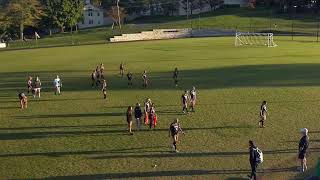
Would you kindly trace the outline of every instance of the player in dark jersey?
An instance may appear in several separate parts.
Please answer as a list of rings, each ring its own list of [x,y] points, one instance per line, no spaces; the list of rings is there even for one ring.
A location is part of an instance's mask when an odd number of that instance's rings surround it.
[[[173,73],[173,77],[175,85],[176,86],[178,86],[178,75],[179,73],[178,68],[175,68],[174,72]]]
[[[142,75],[143,85],[144,88],[147,88],[148,84],[149,79],[148,81],[147,71],[145,70]]]
[[[22,92],[23,93],[19,93],[18,96],[20,103],[20,104],[21,109],[27,108],[27,96]]]
[[[122,78],[124,74],[124,65],[122,61],[119,67],[120,70],[120,74]]]
[[[140,130],[141,126],[141,122],[143,114],[139,103],[136,103],[136,106],[134,110],[136,122],[136,126],[137,130]]]
[[[107,99],[107,85],[106,80],[103,80],[102,86],[102,90],[104,99]]]
[[[30,75],[28,78],[27,84],[28,94],[33,91],[33,86],[32,88],[33,81],[32,83],[32,78]]]
[[[260,117],[259,126],[260,128],[264,128],[265,127],[265,123],[264,123],[267,118],[267,102],[265,101],[263,101],[261,106],[260,107],[260,111],[259,115]]]
[[[183,108],[182,109],[183,114],[184,113],[188,113],[188,91],[185,91],[182,95],[181,97],[182,103]]]
[[[302,129],[301,130],[302,138],[300,140],[299,144],[299,148],[298,159],[300,160],[301,166],[301,172],[305,172],[307,169],[307,165],[306,154],[309,144],[308,129],[304,128]]]
[[[127,77],[128,81],[128,85],[131,86],[134,84],[132,82],[133,78],[133,74],[130,72],[128,72]]]
[[[101,83],[100,79],[101,77],[101,73],[100,68],[101,67],[97,66],[95,71],[96,73],[96,86],[99,86]]]
[[[172,137],[173,142],[172,145],[174,152],[180,152],[177,149],[177,145],[179,138],[179,134],[184,132],[182,130],[182,129],[179,123],[179,120],[177,119],[175,119],[174,122],[171,123],[169,129],[169,137]]]

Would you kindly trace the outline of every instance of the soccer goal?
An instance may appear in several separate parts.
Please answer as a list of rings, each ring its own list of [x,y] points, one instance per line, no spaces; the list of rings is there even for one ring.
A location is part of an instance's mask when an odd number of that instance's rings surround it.
[[[274,43],[273,37],[273,33],[244,33],[238,32],[236,33],[235,42],[235,46],[248,45],[265,46],[270,47],[274,47],[278,46]]]

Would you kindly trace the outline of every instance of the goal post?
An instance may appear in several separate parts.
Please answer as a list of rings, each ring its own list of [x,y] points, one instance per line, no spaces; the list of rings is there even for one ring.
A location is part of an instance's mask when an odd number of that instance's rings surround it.
[[[237,32],[235,38],[235,46],[247,45],[264,46],[270,47],[274,47],[278,46],[274,43],[273,37],[273,33],[247,33]]]

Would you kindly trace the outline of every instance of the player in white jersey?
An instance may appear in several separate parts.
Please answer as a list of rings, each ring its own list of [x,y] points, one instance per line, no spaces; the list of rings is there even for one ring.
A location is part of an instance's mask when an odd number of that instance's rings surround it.
[[[149,79],[148,80],[147,71],[145,70],[142,75],[143,84],[143,88],[147,88]]]
[[[107,84],[106,80],[103,80],[102,85],[102,91],[104,99],[107,99]]]
[[[53,82],[54,87],[55,95],[60,95],[61,93],[61,89],[62,85],[61,80],[58,75],[57,75]]]
[[[195,109],[196,99],[196,90],[194,86],[193,86],[192,90],[190,92],[190,108],[192,112],[195,112],[194,107]]]
[[[28,77],[27,86],[28,90],[28,94],[33,91],[33,87],[32,86],[33,82],[32,81],[32,77],[30,76]]]
[[[183,93],[181,97],[183,109],[182,110],[183,113],[188,113],[188,99],[189,99],[188,95],[188,91],[185,91],[184,94]]]
[[[260,111],[259,115],[260,117],[259,126],[260,128],[264,128],[265,127],[264,122],[267,118],[267,102],[265,101],[263,101],[261,107],[260,106]]]

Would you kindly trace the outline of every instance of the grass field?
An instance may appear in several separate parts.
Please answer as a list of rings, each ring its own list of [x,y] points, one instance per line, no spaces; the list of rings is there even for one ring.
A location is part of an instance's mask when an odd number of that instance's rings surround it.
[[[126,23],[121,31],[116,27],[113,31],[110,26],[80,30],[72,36],[69,32],[61,33],[53,35],[53,37],[44,36],[36,43],[34,39],[31,39],[27,42],[16,41],[9,44],[9,48],[30,48],[52,46],[81,45],[86,44],[107,43],[111,37],[124,33],[132,33],[161,28],[183,28],[204,29],[219,29],[236,30],[246,32],[273,32],[277,35],[280,34],[292,34],[292,24],[294,35],[317,36],[318,20],[314,14],[296,14],[292,21],[292,14],[278,14],[275,10],[263,8],[252,9],[242,8],[224,8],[213,12],[203,13],[200,15],[191,15],[188,21],[185,16],[169,17],[160,16],[156,17],[143,17],[134,21]],[[310,41],[315,41],[317,37],[313,37]]]
[[[233,38],[208,38],[171,40],[71,47],[10,51],[0,52],[1,63],[0,70],[0,179],[116,179],[120,178],[137,179],[226,179],[230,180],[244,179],[249,172],[247,145],[250,138],[264,151],[265,161],[260,168],[259,176],[266,180],[293,179],[301,179],[315,173],[315,166],[320,150],[319,108],[320,104],[320,44],[304,42],[305,37],[293,42],[279,36],[276,41],[279,46],[275,48],[257,47],[233,47]],[[126,131],[125,111],[127,106],[143,101],[148,96],[154,101],[159,118],[159,126],[153,131],[145,129],[130,136]],[[17,92],[24,89],[27,75],[40,76],[43,84],[42,100],[35,100],[29,97],[29,108],[25,110],[18,109]],[[306,126],[310,132],[310,151],[308,155],[309,171],[303,174],[297,173],[297,144],[300,137],[299,130]],[[103,100],[100,90],[90,88],[90,74],[94,67],[101,62],[105,64],[107,81],[109,82],[108,101]],[[181,137],[178,154],[170,152],[167,128],[172,119],[177,117],[180,119],[186,134]],[[198,90],[198,105],[195,113],[187,115],[181,113],[180,98],[182,91],[195,85]],[[262,100],[267,100],[270,115],[265,129],[257,128],[259,107]],[[134,86],[128,89],[125,79],[118,76],[118,67],[121,61],[125,62],[127,69],[135,73]],[[56,74],[61,76],[64,84],[62,96],[54,96],[52,90],[52,81]],[[150,89],[141,89],[140,75],[145,68],[149,71],[152,82]],[[171,78],[174,67],[178,67],[181,72],[180,88],[175,88]]]

